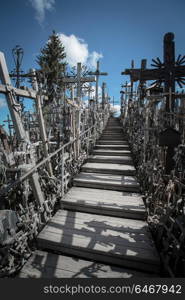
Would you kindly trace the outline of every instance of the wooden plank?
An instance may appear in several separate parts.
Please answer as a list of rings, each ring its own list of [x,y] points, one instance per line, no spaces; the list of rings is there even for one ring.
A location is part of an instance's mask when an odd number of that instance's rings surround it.
[[[112,156],[108,155],[110,156],[96,155],[91,155],[90,157],[89,155],[88,162],[101,163],[108,163],[115,164],[113,163],[122,164],[126,164],[133,165],[133,161],[131,157],[132,156]]]
[[[112,266],[90,261],[88,260],[83,260],[76,257],[70,257],[63,255],[59,255],[38,250],[36,250],[24,266],[20,272],[17,277],[20,278],[94,278],[120,278],[143,277],[152,277],[152,274],[136,271],[129,269]]]
[[[105,130],[101,133],[107,135],[112,135],[110,134],[115,135],[120,135],[120,133],[123,137],[124,135],[124,134],[122,130],[107,130],[109,129]]]
[[[105,149],[103,150],[99,149],[95,149],[93,152],[93,154],[98,155],[106,155],[110,156],[108,155],[118,156],[122,155],[122,156],[131,154],[132,153],[128,150],[115,150]]]
[[[75,212],[64,211],[60,210],[37,237],[38,246],[42,248],[51,249],[61,251],[64,253],[73,253],[73,250],[77,250],[79,255],[87,257],[91,254],[93,258],[98,260],[102,259],[108,263],[116,262],[123,266],[131,266],[137,269],[151,271],[157,271],[159,267],[159,258],[153,243],[151,243],[151,235],[147,228],[147,223],[142,221],[135,221],[128,219],[94,215]]]
[[[112,145],[110,144],[119,145],[124,145],[128,146],[128,142],[123,140],[100,140],[102,139],[98,140],[98,142],[96,143],[101,144],[107,145],[105,144]]]
[[[87,187],[116,190],[135,192],[139,192],[140,190],[139,184],[136,179],[135,177],[131,176],[113,175],[109,174],[93,173],[88,173],[82,172],[76,176],[73,181],[74,186],[78,186]]]
[[[105,134],[111,134],[115,135],[118,134],[122,134],[123,136],[124,132],[123,134],[123,129],[122,128],[118,129],[111,129],[107,128],[105,129],[104,129],[102,133]]]
[[[100,139],[103,140],[125,140],[125,137],[122,135],[108,135],[102,134],[104,135],[101,135]]]
[[[105,237],[111,238],[110,242],[114,242],[115,238],[118,237],[118,230],[119,232],[119,239],[116,239],[116,247],[120,248],[120,249],[128,247],[133,250],[138,248],[142,249],[141,255],[146,258],[146,255],[150,256],[150,250],[152,250],[152,245],[146,236],[144,229],[142,230],[138,229],[134,231],[140,231],[140,234],[134,234],[134,239],[132,238],[130,233],[133,233],[134,228],[128,229],[127,228],[128,232],[121,232],[122,226],[119,226],[119,229],[115,230],[115,226],[105,226],[105,224],[100,221],[99,222],[103,226],[97,226],[87,230],[87,226],[84,228],[84,223],[81,219],[71,218],[67,217],[67,221],[59,215],[58,217],[53,217],[52,221],[45,226],[45,233],[47,230],[47,233],[61,234],[61,233],[65,235],[67,241],[71,236],[81,240],[81,244],[86,245],[88,240],[96,238],[100,243],[104,243]],[[86,224],[98,224],[98,221],[90,221],[86,220]],[[103,232],[103,236],[102,234],[97,235],[98,232]],[[72,211],[67,211],[69,215]],[[72,212],[77,214],[82,212]],[[122,240],[124,240],[124,244],[123,246]],[[101,216],[102,218],[107,216]],[[75,229],[74,226],[74,221],[75,223]],[[92,214],[93,216],[96,214]],[[123,219],[126,220],[128,219]]]
[[[146,214],[144,205],[143,200],[140,194],[124,193],[123,192],[106,190],[75,187],[74,187],[72,187],[61,201],[62,206],[66,209],[69,209],[81,211],[92,212],[98,214],[114,215],[115,216],[132,218],[139,219],[144,219]]]
[[[84,199],[87,201],[92,201],[96,204],[100,205],[109,205],[119,207],[125,206],[125,209],[133,210],[137,209],[141,209],[141,210],[145,209],[145,208],[141,194],[137,193],[115,191],[96,189],[84,188],[76,187],[72,187],[65,196],[63,200],[77,199],[78,200]]]
[[[91,173],[89,172],[98,173],[112,174],[123,175],[134,175],[136,174],[136,170],[134,166],[130,164],[125,165],[127,164],[109,163],[100,163],[86,162],[81,168],[83,172],[86,172]]]
[[[123,138],[123,136],[124,136],[122,132],[116,132],[118,131],[114,132],[112,131],[110,132],[103,132],[101,136],[101,137],[106,136],[110,137],[110,136],[114,137],[119,136],[117,137]]]
[[[146,218],[146,212],[144,211],[131,211],[123,209],[119,209],[114,207],[102,206],[97,206],[92,202],[91,204],[89,200],[88,203],[83,204],[79,203],[78,204],[75,200],[67,201],[63,201],[62,199],[61,203],[61,207],[67,210],[83,212],[95,214],[106,215],[110,216],[128,218],[138,220],[145,220]]]
[[[134,239],[130,238],[130,233],[119,233],[114,230],[107,230],[104,233],[104,229],[99,227],[88,230],[84,226],[84,224],[75,223],[75,230],[73,227],[73,222],[68,222],[66,227],[66,221],[62,221],[59,219],[55,219],[45,227],[45,231],[39,234],[39,238],[49,241],[49,243],[53,241],[60,243],[62,240],[62,243],[68,245],[69,247],[74,246],[86,248],[92,252],[92,250],[103,250],[103,252],[111,252],[115,248],[117,249],[112,253],[118,254],[122,254],[125,252],[130,255],[134,252],[140,254],[139,258],[146,259],[148,262],[152,260],[153,261],[152,245],[150,245],[144,233],[142,233],[143,237],[134,236]],[[103,231],[103,234],[95,234],[99,231]],[[93,246],[94,247],[89,243],[93,242]],[[120,242],[123,240],[124,244]],[[107,242],[109,238],[109,243]],[[115,241],[117,243],[114,245]]]
[[[0,93],[6,94],[8,91],[12,91],[16,96],[20,96],[26,98],[28,98],[36,100],[37,94],[38,93],[34,90],[30,88],[26,87],[24,88],[26,89],[19,89],[12,86],[8,86],[8,87],[4,85],[1,85],[0,83]]]
[[[106,136],[102,135],[100,138],[101,141],[108,141],[106,140],[111,141],[116,141],[121,140],[119,141],[123,141],[126,139],[122,136],[114,136],[116,137],[112,136]]]
[[[57,217],[57,222],[65,222],[67,216],[68,222],[74,222],[74,217],[75,219],[77,224],[79,224],[83,225],[84,220],[91,222],[93,222],[96,218],[97,224],[96,222],[96,226],[101,228],[105,228],[105,225],[110,226],[115,226],[121,228],[122,228],[123,223],[128,225],[127,226],[127,231],[131,230],[131,233],[133,228],[137,229],[140,231],[140,235],[141,233],[145,234],[147,229],[148,231],[148,226],[146,222],[139,220],[125,219],[121,218],[117,218],[110,216],[103,216],[104,222],[102,222],[102,217],[101,215],[85,213],[82,212],[78,213],[61,209],[56,212],[52,219],[53,222]]]
[[[124,134],[123,136],[123,133],[114,132],[110,131],[112,132],[103,132],[101,136],[110,137],[120,137],[117,139],[122,138],[120,139],[125,138],[123,139],[127,140],[125,136]]]
[[[113,150],[117,149],[115,150],[129,150],[129,146],[128,144],[126,145],[121,145],[105,144],[99,144],[97,141],[97,145],[96,143],[95,149],[102,149]]]
[[[126,138],[121,134],[102,134],[101,137],[101,139],[111,139],[109,140],[113,139],[118,140],[122,140]]]

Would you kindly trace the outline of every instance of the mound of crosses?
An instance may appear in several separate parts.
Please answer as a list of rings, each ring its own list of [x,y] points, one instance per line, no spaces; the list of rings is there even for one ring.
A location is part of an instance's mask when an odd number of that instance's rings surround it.
[[[124,69],[126,70],[120,74],[125,75],[130,75],[131,80],[132,82],[140,80],[141,81],[155,80],[156,83],[160,85],[164,82],[164,92],[168,94],[171,90],[172,96],[172,102],[169,101],[169,97],[167,97],[166,106],[166,112],[174,111],[174,102],[175,86],[175,82],[177,82],[181,88],[182,88],[185,83],[185,66],[183,65],[185,62],[185,56],[178,55],[177,61],[175,58],[175,52],[174,33],[166,33],[164,37],[164,43],[163,50],[164,62],[162,63],[158,56],[156,59],[152,59],[153,63],[155,63],[151,65],[157,68],[151,69],[146,69],[146,65],[140,69],[133,69],[135,68],[128,69]]]

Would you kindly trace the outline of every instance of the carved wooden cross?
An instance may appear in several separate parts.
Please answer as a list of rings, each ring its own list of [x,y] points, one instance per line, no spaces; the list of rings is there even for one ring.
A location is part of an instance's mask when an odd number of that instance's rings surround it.
[[[24,142],[24,144],[31,145],[29,138],[23,126],[21,117],[20,113],[21,109],[20,103],[16,102],[15,95],[14,91],[18,92],[15,94],[23,96],[21,95],[25,94],[19,89],[15,89],[11,86],[11,82],[6,63],[4,55],[1,51],[0,53],[0,79],[2,83],[1,87],[0,92],[4,93],[6,97],[7,103],[13,123],[15,129],[16,135],[18,140]],[[41,206],[42,206],[45,200],[44,201],[44,196],[42,192],[39,180],[39,176],[37,171],[35,171],[35,172],[31,174],[29,178],[33,191],[34,196],[40,207]],[[35,166],[34,156],[32,154],[32,166]],[[28,95],[28,91],[26,94],[28,98],[29,97]],[[36,97],[36,93],[34,90],[35,94],[35,98]],[[28,167],[29,169],[29,164]]]
[[[98,88],[99,76],[103,76],[101,75],[105,76],[109,74],[105,72],[100,72],[99,65],[99,61],[97,61],[97,68],[95,72],[90,72],[87,74],[91,75],[95,75],[96,77],[96,94],[95,92],[96,106],[98,103]]]
[[[77,76],[75,77],[69,76],[71,77],[64,77],[62,80],[62,82],[67,83],[77,83],[77,95],[78,101],[80,101],[81,95],[81,86],[83,83],[90,82],[95,82],[95,77],[82,77],[81,72],[82,74],[82,70],[81,63],[78,63],[77,66]]]
[[[95,77],[82,77],[82,70],[81,63],[78,63],[77,66],[77,75],[76,77],[72,76],[68,77],[64,77],[62,80],[62,82],[67,83],[76,83],[77,85],[77,104],[80,105],[81,96],[81,88],[83,83],[89,82],[93,82],[95,81]],[[79,106],[77,110],[77,112],[75,116],[74,135],[77,139],[76,143],[75,144],[75,157],[78,158],[80,151],[80,141],[79,137],[80,133],[81,117],[81,113],[80,106]]]
[[[164,82],[164,93],[172,93],[172,100],[174,99],[173,94],[175,91],[175,81],[182,88],[185,83],[185,66],[183,65],[185,62],[185,56],[179,55],[176,62],[175,59],[175,54],[174,33],[166,33],[164,37],[164,50],[163,52],[164,60],[163,64],[158,57],[156,59],[152,59],[153,63],[155,63],[151,65],[157,68],[151,69],[147,69],[143,68],[139,69],[124,69],[126,70],[120,74],[125,75],[130,75],[132,81],[136,81],[141,80],[141,81],[154,80],[160,85]],[[174,110],[174,101],[170,102],[169,96],[167,97],[166,106],[166,111],[168,112]]]

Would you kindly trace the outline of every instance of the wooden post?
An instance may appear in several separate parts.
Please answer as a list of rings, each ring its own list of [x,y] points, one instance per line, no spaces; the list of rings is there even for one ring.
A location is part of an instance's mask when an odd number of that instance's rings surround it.
[[[62,159],[61,164],[61,182],[62,190],[61,195],[62,193],[62,199],[65,193],[64,186],[65,182],[64,184],[64,174],[65,176],[64,169],[64,148],[63,146],[62,151],[61,156],[62,154],[61,161]]]
[[[90,72],[87,74],[91,75],[95,75],[96,77],[96,88],[95,97],[96,101],[95,112],[95,116],[98,108],[98,90],[99,76],[106,76],[109,74],[105,72],[100,72],[100,65],[98,60],[97,62],[97,68],[95,72]]]
[[[44,157],[47,158],[48,156],[49,151],[48,146],[48,141],[46,132],[44,119],[42,110],[41,101],[42,96],[40,95],[37,81],[36,77],[36,73],[34,69],[31,69],[30,71],[33,76],[34,80],[33,78],[32,85],[33,89],[37,91],[36,106],[37,111],[38,115],[39,126],[40,128],[40,132],[43,148],[44,153]],[[46,161],[48,162],[46,164],[49,175],[52,176],[53,174],[51,163],[50,161]]]
[[[175,55],[174,38],[174,34],[172,33],[166,33],[164,37],[164,66],[165,70],[164,77],[164,92],[169,93],[170,93],[170,90],[173,94],[175,91]],[[174,97],[173,97],[170,102],[170,96],[167,96],[166,101],[166,110],[167,112],[174,111]]]
[[[20,104],[15,101],[14,95],[8,90],[11,86],[11,82],[8,71],[4,55],[1,51],[0,54],[0,78],[2,82],[2,84],[6,86],[7,90],[6,95],[5,93],[8,106],[13,123],[17,137],[20,142],[24,142],[26,144],[30,144],[30,142],[28,136],[25,131],[23,126],[20,114],[21,108],[20,109]],[[30,175],[30,181],[35,198],[39,205],[39,206],[43,206],[44,200],[43,194],[40,185],[38,172],[36,172]],[[34,156],[32,156],[32,161],[33,165],[35,165]]]
[[[81,100],[81,85],[86,82],[93,82],[95,81],[95,77],[82,77],[81,74],[82,72],[81,67],[81,63],[78,63],[77,66],[77,76],[76,78],[68,77],[63,78],[62,81],[65,83],[77,83],[77,103],[78,107],[76,111],[76,116],[75,121],[76,119],[75,126],[76,129],[75,136],[77,140],[75,143],[76,145],[76,152],[77,158],[78,158],[80,151],[80,142],[79,138],[80,132],[80,124],[81,110],[80,106]]]
[[[102,107],[103,111],[105,107],[105,94],[106,84],[104,81],[102,84]]]

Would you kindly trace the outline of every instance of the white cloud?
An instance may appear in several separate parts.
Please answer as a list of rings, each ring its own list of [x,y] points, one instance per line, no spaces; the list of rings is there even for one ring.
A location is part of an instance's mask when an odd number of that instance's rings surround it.
[[[121,106],[119,105],[114,105],[114,107],[111,103],[111,111],[115,113],[116,116],[120,114],[120,112]]]
[[[77,63],[80,62],[83,64],[85,64],[88,58],[89,53],[88,52],[88,46],[84,41],[83,39],[80,39],[76,37],[76,36],[72,34],[73,35],[68,36],[64,34],[59,34],[60,39],[63,44],[65,48],[66,54],[66,59],[70,66],[76,66]]]
[[[80,62],[85,65],[86,65],[91,68],[96,68],[96,64],[99,59],[103,57],[103,55],[98,53],[99,52],[94,51],[91,53],[89,53],[88,45],[84,40],[79,38],[74,35],[73,34],[68,36],[62,33],[59,36],[65,48],[66,54],[66,59],[70,66],[76,66],[76,64]]]
[[[5,99],[1,98],[0,99],[0,108],[6,107],[7,106],[6,101]]]
[[[93,51],[93,52],[89,54],[88,60],[87,64],[88,64],[94,68],[96,68],[97,62],[99,59],[103,58],[103,55],[98,53],[95,51]]]
[[[35,16],[37,20],[41,25],[44,20],[45,16],[45,12],[47,11],[51,11],[54,7],[55,3],[55,0],[29,0],[29,1],[35,10],[36,14]]]

